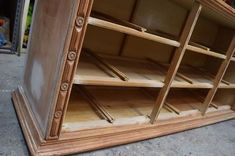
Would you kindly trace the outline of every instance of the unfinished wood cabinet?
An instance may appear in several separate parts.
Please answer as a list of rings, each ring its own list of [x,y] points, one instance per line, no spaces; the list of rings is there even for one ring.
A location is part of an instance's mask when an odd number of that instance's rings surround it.
[[[34,15],[32,33],[23,84],[13,94],[13,100],[31,155],[60,155],[69,154],[113,146],[151,138],[194,128],[230,119],[235,118],[235,58],[234,54],[235,48],[235,11],[221,0],[199,0],[195,1],[187,0],[93,0],[43,0],[37,1]]]

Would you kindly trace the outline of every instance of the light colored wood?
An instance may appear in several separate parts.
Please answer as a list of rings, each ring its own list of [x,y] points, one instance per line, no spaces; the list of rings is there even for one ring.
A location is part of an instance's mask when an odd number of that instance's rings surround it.
[[[165,106],[166,106],[172,110],[174,112],[179,115],[180,114],[180,110],[171,104],[167,102],[165,102]]]
[[[144,32],[141,32],[131,28],[117,24],[113,23],[103,20],[91,17],[89,17],[88,23],[91,25],[107,29],[120,32],[123,33],[135,36],[149,40],[154,41],[165,44],[177,47],[181,46],[180,45],[180,43],[176,41],[172,40],[162,37],[148,33]]]
[[[97,102],[96,98],[91,95],[93,94],[90,94],[88,90],[84,87],[79,86],[81,87],[78,88],[82,91],[79,92],[86,97],[87,101],[89,101],[89,102],[95,110],[96,112],[100,112],[100,113],[108,122],[113,123],[114,119],[115,120],[113,116],[112,118],[112,116],[106,109],[102,104],[102,103]]]
[[[208,51],[210,51],[210,48],[207,47],[203,45],[193,42],[189,42],[190,45],[198,47]]]
[[[190,83],[193,84],[193,81],[191,79],[184,75],[178,72],[177,72],[176,76],[178,76]],[[166,72],[168,70],[166,68],[168,67],[165,67],[165,66],[150,58],[148,58],[146,59],[153,63],[161,67],[162,69],[163,67]]]
[[[149,61],[140,59],[136,59],[123,57],[117,57],[106,55],[99,55],[103,60],[119,69],[122,73],[126,75],[129,79],[128,81],[124,81],[104,66],[98,62],[89,57],[85,55],[81,57],[78,67],[77,72],[74,78],[74,84],[93,85],[119,86],[148,87],[155,87],[159,88],[163,87],[164,80],[168,69],[168,65],[164,65],[158,62],[153,63]],[[199,72],[198,73],[199,69],[186,66],[181,66],[179,70],[180,74],[177,74],[173,82],[171,87],[176,88],[212,88],[213,81],[210,77],[206,77],[203,73]]]
[[[200,13],[202,7],[201,6],[199,3],[195,2],[193,7],[189,15],[184,28],[181,35],[180,40],[181,45],[180,47],[176,49],[175,54],[169,69],[165,80],[165,84],[163,88],[161,90],[158,97],[153,109],[150,119],[151,119],[151,123],[155,122],[155,120],[158,116],[163,105],[167,95],[170,89],[170,87],[174,79],[180,64],[187,47],[188,44],[194,28]]]
[[[91,15],[92,17],[99,18],[104,18],[104,19],[109,21],[113,23],[115,23],[129,27],[137,30],[142,32],[146,32],[147,30],[147,29],[142,27],[130,22],[120,19],[114,17],[106,14],[94,11],[93,11]]]
[[[86,32],[86,28],[93,1],[85,0],[65,2],[58,0],[47,0],[47,2],[39,1],[36,11],[34,25],[37,29],[33,38],[27,63],[26,74],[23,87],[19,87],[13,94],[13,100],[27,142],[32,155],[61,155],[118,145],[198,127],[225,120],[235,118],[233,107],[235,99],[234,92],[235,85],[234,80],[234,66],[227,57],[218,59],[218,54],[225,56],[224,52],[228,50],[231,39],[235,31],[229,28],[234,21],[235,15],[226,7],[222,7],[212,0],[199,0],[192,4],[193,0],[172,0],[168,1],[162,0],[132,0],[96,0],[92,8],[94,12],[99,12],[112,17],[98,17],[102,22],[103,26],[89,25]],[[207,93],[212,89],[215,94],[209,104],[204,117],[201,112]],[[188,50],[187,46],[192,43],[198,48],[208,52],[204,54]],[[221,76],[225,69],[226,60],[230,65],[225,76]],[[145,59],[150,58],[158,62],[155,65]],[[85,49],[90,49],[94,55],[87,54]],[[203,3],[203,10],[199,17],[201,6],[199,2]],[[206,12],[211,9],[210,16],[204,16]],[[45,123],[40,124],[38,118],[44,119]],[[147,32],[143,32],[139,27],[147,28]],[[185,2],[190,3],[189,7],[183,7]],[[42,132],[41,124],[47,126]],[[150,124],[150,118],[157,123]],[[122,31],[131,31],[131,35]],[[217,72],[222,61],[222,67]],[[220,89],[214,90],[215,85]],[[231,45],[228,51],[232,52]],[[84,44],[82,39],[86,36]],[[44,95],[39,97],[39,92]],[[34,79],[32,75],[38,75]]]
[[[121,79],[125,81],[128,81],[129,79],[126,75],[114,66],[107,62],[97,55],[91,51],[86,49],[86,50],[83,51],[87,53],[96,59],[102,64],[105,66],[114,73]]]
[[[235,62],[235,58],[234,55],[231,59],[231,61]]]
[[[215,95],[220,83],[221,83],[221,79],[222,80],[226,70],[228,68],[230,61],[231,63],[231,58],[233,57],[235,50],[234,52],[235,46],[235,36],[234,36],[232,41],[231,42],[229,47],[227,53],[226,52],[227,57],[222,63],[216,76],[213,87],[209,92],[204,102],[204,106],[201,111],[204,116],[210,104],[213,99],[213,98]]]
[[[222,59],[226,59],[226,56],[222,54],[220,54],[216,52],[210,51],[197,47],[190,45],[187,46],[187,50],[188,50],[199,53],[211,56]]]

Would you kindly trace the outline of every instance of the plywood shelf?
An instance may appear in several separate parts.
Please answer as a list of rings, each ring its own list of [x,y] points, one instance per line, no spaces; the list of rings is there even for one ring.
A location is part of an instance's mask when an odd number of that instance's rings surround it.
[[[142,31],[137,30],[134,28],[129,27],[122,25],[111,22],[105,20],[92,17],[89,17],[88,22],[88,24],[102,28],[111,30],[119,32],[130,35],[142,38],[153,41],[176,47],[179,47],[180,45],[181,44],[177,41],[166,38],[156,35],[152,34]]]
[[[188,45],[187,47],[187,51],[188,50],[199,53],[210,56],[217,58],[224,59],[226,59],[226,55],[220,54],[220,53],[209,50],[207,50],[201,47],[190,45]]]
[[[64,122],[63,127],[64,131],[73,131],[74,129],[78,130],[102,127],[116,126],[121,125],[143,123],[148,123],[150,118],[146,117],[151,113],[152,107],[155,101],[155,100],[149,97],[142,89],[138,88],[131,88],[105,87],[88,86],[84,87],[85,89],[81,89],[81,86],[75,86],[73,90]],[[113,117],[113,122],[110,122],[101,115],[97,115],[97,110],[93,109],[90,98],[83,97],[88,93],[91,95],[93,100],[98,104],[102,105],[105,110]]]
[[[74,84],[89,85],[112,86],[138,87],[146,87],[161,88],[164,84],[165,76],[168,70],[169,65],[160,63],[150,59],[136,59],[132,58],[102,55],[97,56],[99,60],[95,57],[86,53],[86,51],[83,51],[83,55],[81,56],[80,60],[74,80]],[[197,67],[193,67],[188,65],[184,65],[180,67],[171,87],[176,88],[212,88],[213,84],[213,80],[215,76],[211,75],[206,71]],[[100,60],[101,60],[109,65],[101,64]],[[117,71],[110,70],[110,66],[114,68]],[[119,75],[120,73],[127,79],[124,79]],[[224,81],[222,84],[227,85]]]

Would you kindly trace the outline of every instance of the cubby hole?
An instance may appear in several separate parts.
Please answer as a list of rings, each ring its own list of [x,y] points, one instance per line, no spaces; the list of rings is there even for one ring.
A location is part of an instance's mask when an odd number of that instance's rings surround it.
[[[156,0],[147,0],[149,1],[141,0],[116,0],[112,1],[106,0],[95,0],[93,6],[92,13],[91,11],[91,16],[100,19],[104,20],[121,25],[140,31],[148,33],[154,34],[171,39],[178,40],[179,37],[186,18],[187,16],[188,10],[182,7],[180,3],[175,3],[174,1]],[[174,25],[174,27],[171,26]]]
[[[211,88],[213,87],[213,83],[216,77],[218,71],[220,67],[223,60],[221,59],[210,56],[192,52],[190,51],[186,51],[186,52],[181,63],[179,68],[177,72],[177,74],[182,76],[184,81],[175,79],[178,82],[172,84],[172,87],[191,88]],[[223,80],[222,82],[225,86],[229,83]],[[186,81],[188,82],[186,84],[185,80]]]
[[[88,86],[74,85],[69,102],[66,114],[64,121],[63,126],[64,131],[70,131],[86,129],[94,128],[98,128],[123,125],[139,124],[148,123],[149,121],[149,116],[152,110],[157,94],[158,96],[159,89],[155,89],[127,87],[114,87],[92,86]]]
[[[231,61],[226,71],[225,72],[225,76],[224,74],[223,80],[224,80],[228,82],[228,85],[225,85],[222,83],[221,82],[219,87],[222,88],[235,88],[235,62],[233,61]]]
[[[118,32],[97,27],[96,26],[88,25],[88,27],[83,46],[76,74],[74,81],[75,84],[92,85],[120,86],[148,87],[162,87],[164,82],[165,78],[171,58],[174,52],[174,47],[160,43],[148,40],[133,36],[127,35],[125,44],[126,45],[122,46],[122,41],[123,33]],[[122,52],[120,56],[120,49],[122,49]]]
[[[218,58],[225,59],[226,54],[229,48],[229,46],[235,33],[235,26],[234,22],[232,22],[224,18],[224,16],[218,12],[216,12],[213,10],[204,6],[203,5],[202,10],[202,11],[197,22],[187,49],[191,51],[213,56]]]
[[[231,88],[221,88],[220,90],[219,88],[213,99],[212,103],[218,107],[217,109],[213,108],[210,108],[206,111],[208,112],[217,111],[221,111],[232,110],[230,109],[235,110],[235,89]]]
[[[167,97],[161,110],[157,120],[161,121],[162,120],[166,120],[176,118],[189,116],[193,116],[201,114],[200,110],[203,108],[203,103],[206,96],[209,90],[210,89],[189,89],[183,88],[185,89],[177,88],[172,88],[169,93]],[[209,106],[212,107],[214,106]]]

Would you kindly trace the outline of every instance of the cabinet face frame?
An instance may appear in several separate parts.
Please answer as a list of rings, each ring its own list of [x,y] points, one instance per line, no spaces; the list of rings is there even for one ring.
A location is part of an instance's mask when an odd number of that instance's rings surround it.
[[[202,116],[199,114],[189,120],[185,117],[165,122],[157,122],[153,124],[149,123],[141,125],[124,126],[89,130],[66,133],[61,132],[62,124],[67,108],[70,95],[72,88],[74,75],[77,67],[85,33],[86,33],[87,22],[92,6],[93,0],[73,0],[69,5],[65,5],[65,9],[71,9],[72,11],[66,11],[70,16],[68,23],[64,29],[67,29],[66,35],[59,41],[63,44],[59,52],[53,54],[52,61],[45,61],[47,66],[53,62],[57,64],[51,69],[45,68],[46,74],[50,74],[53,70],[55,72],[54,79],[48,79],[53,84],[45,94],[51,92],[49,98],[44,101],[48,106],[41,109],[48,109],[49,114],[38,114],[37,109],[32,109],[32,105],[36,105],[35,100],[31,97],[29,85],[31,81],[28,77],[32,74],[31,67],[33,62],[39,57],[43,60],[44,54],[36,55],[33,48],[33,43],[31,49],[32,53],[29,54],[26,66],[26,71],[23,86],[18,88],[13,94],[13,99],[20,122],[31,153],[34,154],[46,155],[61,154],[67,154],[112,146],[146,139],[206,125],[225,120],[235,118],[235,113],[231,110],[220,112],[215,112]],[[177,69],[181,62],[184,52],[186,49],[195,23],[200,13],[201,4],[209,7],[216,8],[230,18],[234,20],[235,15],[226,9],[221,7],[214,1],[208,4],[206,0],[201,0],[196,2],[195,8],[191,14],[193,18],[189,19],[186,25],[187,31],[184,31],[180,42],[183,42],[178,51],[168,75],[165,79],[168,79],[167,84],[162,90],[162,98],[157,102],[152,114],[151,122],[154,122],[158,113],[162,106],[167,94],[171,87],[171,83],[177,72]],[[231,59],[232,53],[235,48],[233,41],[223,65],[220,74],[216,76],[217,83],[211,92],[215,93],[226,69]],[[48,9],[57,9],[52,6],[55,0],[50,0]],[[46,119],[41,127],[40,119]],[[50,16],[57,16],[49,11]],[[208,100],[204,104],[208,108]],[[61,0],[57,3],[66,3]],[[210,100],[214,97],[208,95]],[[106,144],[101,139],[107,140]],[[131,139],[125,139],[132,135]],[[38,3],[45,5],[44,2]],[[64,8],[61,5],[59,9]],[[172,125],[175,129],[171,129]],[[235,103],[232,107],[234,109]]]

